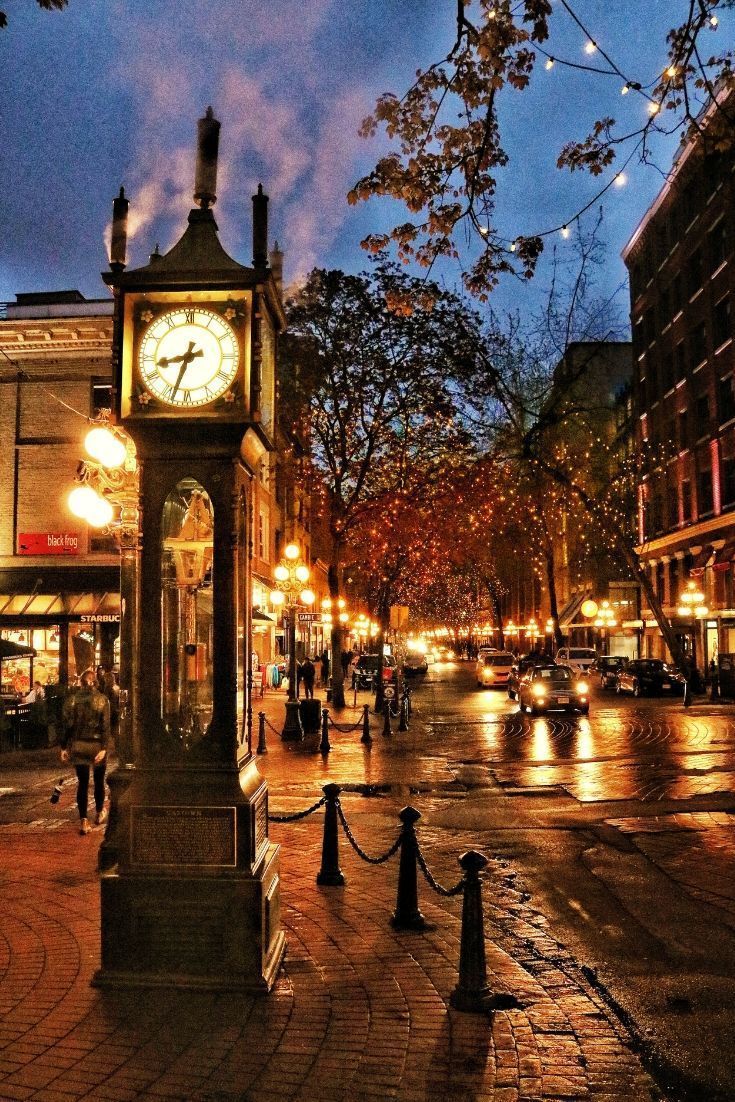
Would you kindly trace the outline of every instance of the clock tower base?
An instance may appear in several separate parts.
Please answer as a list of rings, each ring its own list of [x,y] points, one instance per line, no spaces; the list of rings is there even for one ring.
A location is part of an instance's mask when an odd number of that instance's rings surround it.
[[[93,985],[113,988],[154,987],[262,993],[271,990],[285,952],[285,938],[280,926],[279,847],[267,838],[267,789],[252,760],[241,771],[215,768],[193,776],[190,770],[170,770],[162,785],[160,774],[145,769],[137,772],[117,806],[119,864],[101,876],[102,960]]]

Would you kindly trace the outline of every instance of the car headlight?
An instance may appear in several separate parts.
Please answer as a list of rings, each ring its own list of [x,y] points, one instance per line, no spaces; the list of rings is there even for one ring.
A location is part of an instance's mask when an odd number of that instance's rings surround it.
[[[486,668],[483,671],[483,675],[486,679],[490,680],[494,678],[494,670]]]
[[[544,685],[539,683],[537,683],[532,686],[532,692],[535,697],[541,698],[546,695],[546,689]]]
[[[589,691],[589,685],[584,681],[579,681],[576,686],[576,690],[578,693],[586,695]]]

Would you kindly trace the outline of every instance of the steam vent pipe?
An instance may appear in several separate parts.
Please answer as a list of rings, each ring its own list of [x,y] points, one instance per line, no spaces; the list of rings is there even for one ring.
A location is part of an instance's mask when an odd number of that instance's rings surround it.
[[[267,268],[268,260],[268,196],[264,194],[262,184],[258,184],[257,194],[252,196],[253,208],[253,265],[257,268]]]
[[[194,200],[203,210],[213,206],[216,201],[216,190],[217,168],[220,122],[214,118],[212,106],[207,109],[204,117],[198,120],[197,126],[198,130],[197,156],[195,182]]]
[[[110,254],[111,269],[123,270],[126,264],[127,226],[129,202],[125,195],[123,186],[121,187],[119,194],[113,201],[113,207]]]

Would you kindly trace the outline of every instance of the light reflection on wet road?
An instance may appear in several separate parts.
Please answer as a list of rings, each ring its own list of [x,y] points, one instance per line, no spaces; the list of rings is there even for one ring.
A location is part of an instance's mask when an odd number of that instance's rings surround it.
[[[711,704],[703,699],[686,711],[680,699],[653,698],[636,700],[595,688],[589,717],[559,713],[538,717],[521,716],[516,703],[508,700],[506,691],[476,689],[470,662],[434,665],[424,683],[415,685],[415,699],[444,753],[457,762],[486,763],[491,778],[507,789],[562,788],[580,802],[634,799],[649,801],[687,798],[735,790],[735,706]]]

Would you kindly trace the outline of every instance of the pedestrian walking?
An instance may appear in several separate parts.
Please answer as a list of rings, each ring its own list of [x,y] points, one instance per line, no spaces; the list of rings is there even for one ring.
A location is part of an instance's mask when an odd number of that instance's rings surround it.
[[[301,677],[303,682],[305,699],[313,699],[314,693],[314,686],[316,670],[314,664],[311,659],[307,656],[301,664]]]
[[[321,682],[322,686],[327,686],[329,682],[330,666],[329,654],[326,648],[322,651],[321,660]]]
[[[88,802],[90,769],[93,775],[94,798],[96,814],[95,821],[98,825],[105,821],[105,776],[108,744],[110,739],[110,701],[96,686],[95,670],[90,667],[81,674],[79,690],[67,698],[64,707],[61,758],[62,762],[69,762],[74,766],[77,778],[77,803],[80,821],[80,834],[87,835],[91,829],[88,817]]]
[[[343,672],[343,675],[346,679],[353,657],[352,649],[347,651],[342,651],[341,656],[341,664]]]

